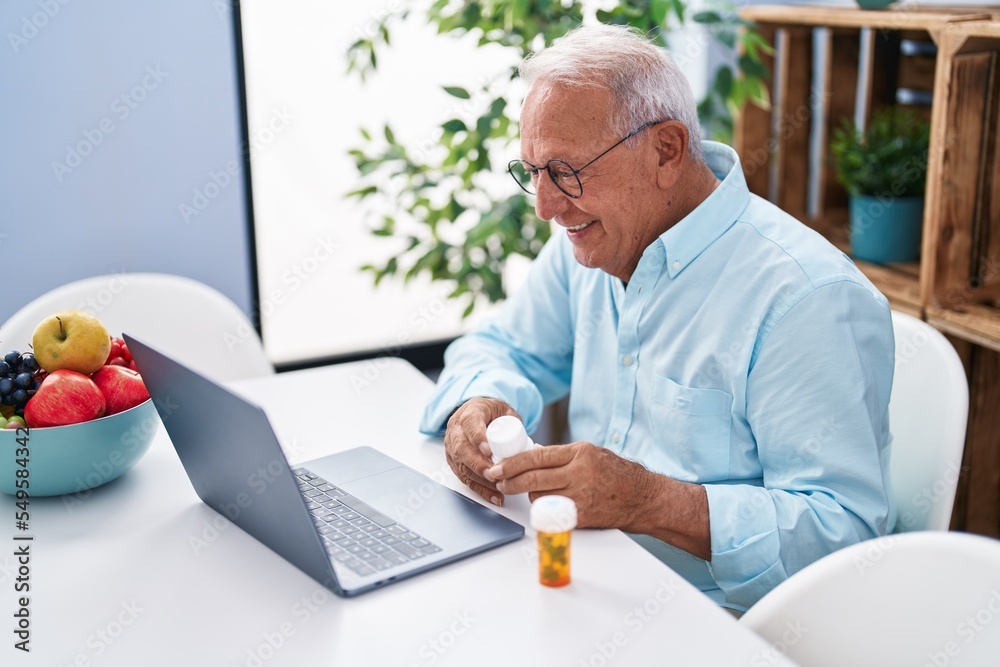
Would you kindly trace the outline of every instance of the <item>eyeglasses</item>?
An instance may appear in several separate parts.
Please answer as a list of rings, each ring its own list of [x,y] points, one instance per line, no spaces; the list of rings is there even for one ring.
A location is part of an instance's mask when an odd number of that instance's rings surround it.
[[[533,195],[537,193],[537,184],[540,172],[545,170],[553,182],[560,191],[570,198],[579,198],[583,192],[583,187],[579,175],[582,171],[629,139],[648,128],[666,121],[664,120],[649,121],[630,132],[620,140],[587,163],[579,169],[575,169],[565,161],[559,160],[551,160],[543,166],[536,166],[526,161],[516,159],[509,162],[508,171],[520,188],[528,194]]]

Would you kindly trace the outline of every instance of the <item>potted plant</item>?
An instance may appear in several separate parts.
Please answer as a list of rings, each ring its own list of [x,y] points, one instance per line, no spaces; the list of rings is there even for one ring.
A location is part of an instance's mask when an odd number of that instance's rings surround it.
[[[850,194],[850,237],[854,257],[877,263],[914,261],[919,257],[929,141],[929,124],[911,111],[897,107],[885,107],[874,112],[866,128],[860,130],[848,119],[834,133],[831,143],[838,178]]]
[[[856,2],[862,9],[877,10],[886,9],[897,0],[856,0]]]

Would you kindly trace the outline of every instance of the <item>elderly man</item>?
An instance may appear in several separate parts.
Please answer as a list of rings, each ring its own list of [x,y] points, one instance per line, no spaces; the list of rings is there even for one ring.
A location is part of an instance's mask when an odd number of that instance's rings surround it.
[[[693,96],[683,75],[665,52],[625,27],[597,26],[580,28],[522,63],[521,74],[530,87],[521,114],[521,159],[510,163],[511,175],[534,197],[538,216],[559,226],[535,262],[526,283],[506,303],[499,317],[451,344],[446,354],[446,366],[420,426],[425,433],[445,433],[446,459],[459,478],[484,499],[501,506],[506,494],[563,494],[577,501],[580,526],[624,530],[725,607],[742,611],[787,577],[832,550],[885,533],[895,521],[887,480],[887,408],[893,372],[893,340],[888,303],[846,256],[799,222],[748,191],[737,155],[725,145],[701,141]],[[530,432],[537,427],[543,405],[568,394],[571,443],[541,448],[492,464],[485,434],[487,424],[505,413],[520,416]]]

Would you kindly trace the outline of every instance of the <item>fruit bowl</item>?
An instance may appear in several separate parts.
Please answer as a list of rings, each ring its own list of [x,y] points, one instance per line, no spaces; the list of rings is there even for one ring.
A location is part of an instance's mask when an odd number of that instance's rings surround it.
[[[147,451],[161,423],[151,399],[132,408],[110,416],[71,425],[29,429],[27,436],[30,453],[27,465],[30,497],[49,496],[80,492],[100,486],[117,478],[133,467]],[[3,428],[0,432],[0,492],[11,495],[16,495],[19,468],[18,440],[25,433]]]

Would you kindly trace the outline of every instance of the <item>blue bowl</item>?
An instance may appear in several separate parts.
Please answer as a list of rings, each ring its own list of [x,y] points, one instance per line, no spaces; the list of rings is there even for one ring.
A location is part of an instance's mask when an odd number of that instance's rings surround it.
[[[6,429],[0,430],[0,492],[16,496],[19,480],[29,480],[27,489],[31,497],[60,495],[92,489],[118,478],[136,464],[149,448],[161,422],[152,401],[148,401],[117,414],[86,422],[64,426],[29,429],[27,433],[28,458],[25,462],[18,439],[25,437],[25,432]]]

